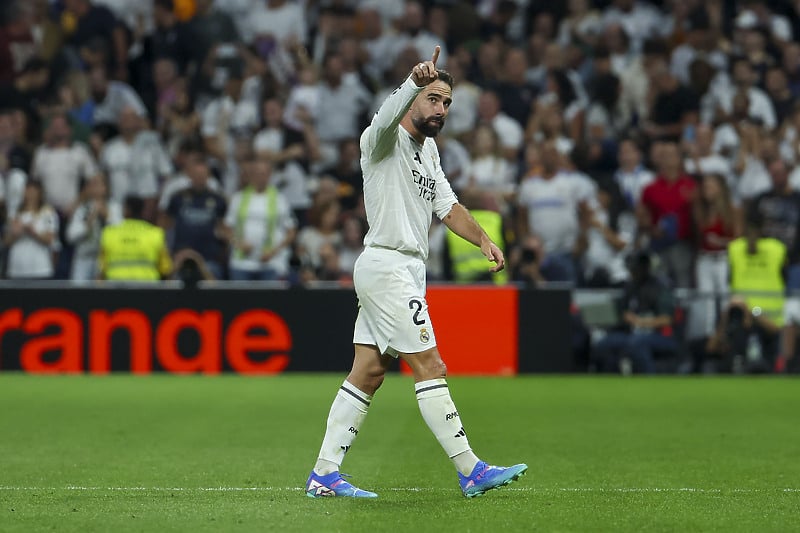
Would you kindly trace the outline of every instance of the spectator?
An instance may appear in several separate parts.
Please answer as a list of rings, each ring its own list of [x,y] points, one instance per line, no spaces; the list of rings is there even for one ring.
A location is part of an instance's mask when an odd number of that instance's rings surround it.
[[[559,25],[558,36],[558,44],[561,46],[566,46],[573,43],[586,46],[594,46],[597,42],[602,30],[602,23],[599,12],[595,9],[588,0],[568,0],[568,15],[562,19]]]
[[[296,131],[286,126],[283,121],[284,111],[280,100],[276,98],[267,98],[262,105],[264,125],[252,140],[252,147],[256,157],[269,163],[275,171],[271,183],[280,189],[293,210],[304,210],[310,206],[311,200],[308,190],[307,169],[316,149],[317,142],[314,129],[307,117],[303,131]],[[356,143],[356,164],[358,161],[358,147]],[[358,183],[360,187],[360,173]]]
[[[687,173],[698,176],[710,174],[720,175],[726,182],[727,189],[731,189],[737,184],[729,160],[718,153],[713,152],[714,131],[710,126],[702,123],[697,125],[689,135],[684,136],[683,143],[685,156],[684,165]]]
[[[15,124],[17,121],[14,116],[19,112],[10,108],[4,108],[0,107],[0,171],[4,171],[10,169],[18,169],[26,173],[30,171],[31,155],[26,148],[21,144]]]
[[[233,194],[239,187],[239,171],[236,161],[237,144],[248,142],[258,126],[258,110],[252,101],[244,98],[242,92],[243,74],[242,65],[238,62],[230,68],[222,95],[212,101],[203,112],[201,131],[206,152],[215,160],[222,170],[223,178],[223,189],[227,195]]]
[[[735,175],[739,175],[736,190],[736,198],[748,202],[760,194],[768,191],[771,187],[771,179],[764,162],[769,157],[776,157],[778,150],[777,140],[770,138],[770,134],[757,119],[747,119],[738,122],[733,129],[726,132],[730,137],[730,141],[738,140],[739,144],[733,167]]]
[[[518,235],[522,238],[529,235],[536,235],[542,242],[541,270],[545,278],[550,281],[578,282],[578,273],[575,255],[577,251],[579,228],[578,213],[588,202],[583,185],[580,180],[561,171],[561,157],[553,141],[548,141],[543,144],[541,151],[541,171],[535,170],[526,176],[520,185],[517,196],[518,208]]]
[[[482,124],[475,129],[472,136],[472,145],[471,149],[472,161],[469,174],[463,176],[452,184],[455,189],[461,191],[468,189],[473,189],[477,192],[489,194],[492,203],[498,209],[507,214],[507,202],[510,201],[516,187],[515,179],[516,169],[502,157],[502,150],[495,130],[489,124]]]
[[[38,48],[32,32],[33,20],[33,9],[29,2],[24,2],[20,0],[10,0],[0,12],[0,20],[2,20],[2,27],[0,27],[0,86],[12,82],[22,71],[28,61],[36,56],[38,52]]]
[[[490,90],[486,90],[480,95],[478,106],[478,123],[490,125],[494,129],[501,145],[503,157],[510,161],[516,161],[520,150],[524,141],[524,131],[520,124],[503,112],[501,111],[499,98],[496,92]]]
[[[158,212],[159,220],[163,219],[172,197],[177,193],[191,186],[191,181],[188,175],[189,169],[196,159],[204,160],[206,156],[198,144],[187,141],[182,143],[175,158],[177,173],[168,179],[163,185],[160,190],[160,196],[158,202]],[[208,180],[208,187],[213,191],[221,194],[221,188],[219,183],[215,178]]]
[[[92,98],[94,104],[93,125],[107,125],[115,127],[119,120],[121,112],[127,108],[131,108],[140,116],[145,117],[146,109],[140,97],[130,85],[121,81],[109,81],[106,66],[99,65],[92,68],[89,75]]]
[[[716,71],[724,71],[727,66],[727,58],[725,53],[717,46],[711,26],[711,20],[706,6],[702,5],[695,8],[688,14],[686,22],[685,42],[672,50],[670,68],[671,72],[677,77],[681,84],[688,85],[690,81],[690,66],[693,61],[700,59],[707,61]]]
[[[624,199],[624,209],[634,211],[640,201],[642,192],[655,178],[655,174],[643,165],[641,149],[633,138],[624,138],[620,140],[617,155],[619,167],[614,174],[614,179]]]
[[[517,48],[511,48],[506,52],[503,64],[503,79],[493,88],[501,104],[501,111],[517,121],[520,126],[524,126],[527,122],[529,112],[536,96],[537,90],[526,78],[527,66],[527,59],[524,51]]]
[[[73,126],[76,139],[86,143],[89,139],[89,133],[94,121],[94,109],[95,105],[91,98],[88,77],[82,70],[71,70],[66,74],[66,78],[59,87],[58,94],[61,111],[67,114]]]
[[[648,114],[649,120],[643,124],[643,132],[652,140],[678,140],[687,126],[697,123],[699,116],[699,98],[687,87],[681,84],[677,77],[670,72],[665,62],[657,61],[648,71],[649,81],[655,96]]]
[[[537,100],[546,106],[555,106],[556,110],[562,115],[566,135],[573,143],[580,141],[583,137],[585,118],[585,109],[586,99],[581,99],[575,89],[576,84],[564,69],[551,69],[547,72],[545,91]]]
[[[791,92],[787,75],[784,70],[777,66],[771,67],[766,71],[765,81],[764,85],[768,96],[775,111],[777,116],[781,121],[792,114],[796,102],[796,98]]]
[[[161,109],[159,116],[158,128],[161,135],[166,141],[166,149],[169,156],[174,159],[182,145],[189,143],[200,143],[199,133],[201,121],[200,117],[195,108],[189,88],[185,80],[176,84],[174,100]]]
[[[19,210],[22,204],[24,196],[24,191],[27,180],[27,176],[22,170],[15,168],[8,168],[8,162],[3,160],[0,156],[0,165],[4,165],[5,167],[0,166],[0,230],[3,228],[6,220],[14,218]]]
[[[122,222],[123,218],[122,206],[110,198],[105,176],[99,174],[84,182],[81,201],[69,220],[65,235],[68,243],[74,246],[70,279],[77,281],[88,281],[98,279],[99,273],[97,269],[101,235],[104,228],[108,225],[114,225]]]
[[[677,355],[679,344],[672,331],[674,310],[673,294],[651,271],[651,257],[644,252],[631,256],[629,261],[630,279],[623,289],[623,295],[619,304],[620,325],[610,331],[594,346],[591,356],[594,364],[599,371],[606,372],[621,371],[624,375],[631,371],[651,374],[656,372],[656,357],[661,355],[672,357]]]
[[[343,63],[340,55],[333,53],[326,57],[323,70],[324,74],[323,79],[319,85],[319,112],[315,118],[316,131],[319,137],[323,169],[335,165],[338,157],[338,143],[346,139],[359,138],[365,112],[370,101],[370,95],[360,82],[344,77]]]
[[[22,204],[18,212],[7,227],[4,243],[8,250],[6,277],[13,279],[51,279],[55,273],[55,260],[54,255],[59,249],[58,233],[59,229],[59,218],[53,207],[46,203],[42,186],[39,182],[29,181],[26,185]]]
[[[437,62],[437,67],[446,68],[448,60],[447,48],[441,38],[430,32],[426,26],[427,16],[422,3],[415,0],[405,1],[405,12],[402,18],[397,22],[400,29],[395,50],[401,50],[410,45],[416,49],[418,60],[423,61],[428,59],[430,53],[438,44],[441,48],[440,55]]]
[[[619,217],[615,220],[611,217],[616,210],[614,205],[615,199],[621,198],[614,182],[603,182],[597,192],[597,198],[594,209],[584,209],[581,213],[581,237],[586,243],[582,264],[583,269],[582,278],[586,286],[597,288],[622,287],[629,278],[629,273],[625,263],[626,258],[634,243],[636,227],[634,221],[629,217]]]
[[[102,65],[110,68],[118,80],[124,81],[128,79],[127,67],[128,59],[127,55],[129,42],[124,28],[109,9],[102,5],[95,5],[89,0],[64,0],[65,11],[62,17],[62,24],[74,29],[67,32],[66,43],[73,48],[73,53],[77,55],[73,60],[85,60],[89,48],[93,42],[101,42],[103,48],[111,52],[108,63]]]
[[[342,236],[339,230],[339,218],[342,208],[336,198],[315,202],[309,213],[309,225],[302,228],[298,234],[296,243],[298,256],[303,267],[316,271],[322,267],[321,249],[327,243],[336,249],[341,245]]]
[[[339,256],[339,266],[342,273],[352,280],[354,265],[364,248],[363,242],[367,231],[367,225],[365,219],[357,215],[350,214],[343,219],[342,224],[342,238],[338,256]]]
[[[620,24],[631,39],[631,46],[636,51],[641,50],[644,40],[653,36],[662,37],[666,35],[669,28],[665,23],[663,15],[650,3],[637,0],[613,0],[612,4],[603,13],[603,23],[606,27],[611,24]]]
[[[457,138],[461,140],[473,129],[477,119],[478,102],[482,91],[466,75],[464,66],[457,60],[452,60],[449,66],[454,82],[452,97],[454,102],[458,102],[457,106],[452,106],[447,116],[447,135]],[[441,135],[435,138],[439,139]]]
[[[162,229],[149,223],[143,219],[144,203],[141,198],[131,196],[124,199],[124,220],[118,224],[104,227],[101,235],[98,268],[102,279],[117,281],[153,282],[168,277],[172,270],[172,264]]]
[[[597,143],[604,149],[614,151],[616,147],[616,142],[627,130],[630,124],[630,120],[625,109],[620,104],[620,82],[616,75],[610,73],[597,76],[592,80],[592,102],[589,106],[586,115],[586,141]]]
[[[73,142],[70,123],[65,115],[57,114],[51,118],[45,130],[44,143],[35,151],[30,175],[41,184],[45,197],[45,202],[66,217],[70,216],[77,206],[82,181],[90,178],[98,173],[97,165],[86,146],[78,142]]]
[[[185,74],[194,54],[194,41],[190,26],[178,20],[175,13],[173,0],[154,0],[153,7],[153,18],[155,26],[152,34],[149,38],[149,44],[153,58],[169,58],[175,62],[180,74]]]
[[[284,46],[293,42],[306,43],[308,39],[308,30],[304,10],[300,3],[292,2],[285,0],[255,0],[248,16],[247,42],[254,42],[259,49],[263,50],[262,57],[268,49]]]
[[[442,169],[450,182],[455,183],[462,179],[468,178],[471,174],[471,167],[472,163],[470,154],[463,144],[454,138],[441,134],[434,138],[439,151]],[[448,126],[450,123],[450,119],[452,115],[448,115]]]
[[[769,162],[767,166],[772,183],[772,188],[755,198],[749,208],[747,215],[749,219],[760,222],[760,231],[764,237],[777,239],[785,246],[788,254],[788,267],[786,275],[786,285],[791,290],[800,289],[800,193],[792,190],[788,181],[788,172],[785,163],[778,158]]]
[[[662,269],[677,287],[687,288],[692,286],[692,248],[690,241],[692,235],[691,206],[691,199],[695,192],[695,181],[684,172],[679,149],[677,143],[671,141],[660,143],[660,154],[657,161],[658,173],[655,180],[643,190],[638,212],[639,226],[650,238],[650,247],[659,257]]]
[[[732,84],[720,84],[714,89],[717,105],[714,116],[714,120],[723,121],[728,119],[733,109],[733,99],[737,92],[745,92],[749,103],[748,116],[759,119],[763,125],[770,129],[776,128],[777,122],[775,111],[767,94],[761,89],[756,86],[757,80],[757,74],[747,58],[741,57],[734,57],[731,61],[730,65]]]
[[[224,279],[224,249],[221,237],[224,233],[223,221],[226,211],[226,202],[224,197],[209,188],[210,173],[208,165],[202,157],[193,156],[188,163],[186,171],[191,183],[189,187],[175,194],[171,198],[161,225],[165,229],[175,231],[172,249],[174,253],[187,248],[195,251],[201,255],[208,269],[216,279]]]
[[[48,88],[51,79],[49,66],[41,58],[35,57],[27,62],[11,83],[0,85],[0,100],[5,108],[23,110],[30,126],[39,129],[43,104],[52,98],[48,93]]]
[[[716,321],[719,298],[727,292],[729,276],[728,246],[731,241],[742,234],[741,210],[735,207],[725,178],[719,174],[708,173],[703,175],[699,192],[693,197],[692,215],[696,236],[695,284],[699,294],[693,303],[691,313],[692,323],[703,336],[711,332]]]
[[[360,148],[358,139],[347,139],[340,143],[338,162],[326,175],[336,181],[337,187],[337,197],[343,210],[347,211],[354,210],[360,207],[363,197],[363,177],[360,162]]]
[[[249,163],[247,172],[249,184],[241,191],[234,194],[229,205],[224,221],[231,251],[229,263],[231,281],[267,281],[287,278],[289,272],[289,263],[292,247],[296,233],[296,222],[288,202],[273,184],[269,184],[272,168],[269,162],[262,160],[255,160]]]
[[[237,43],[240,37],[235,25],[230,16],[223,11],[215,9],[213,0],[196,0],[196,12],[188,24],[192,39],[192,49],[193,55],[192,60],[198,65],[202,65],[209,57],[213,48],[219,44],[230,44]]]
[[[110,197],[120,203],[126,196],[134,196],[145,200],[144,215],[146,220],[154,220],[159,183],[162,177],[170,175],[172,171],[171,161],[164,150],[156,133],[144,128],[144,121],[133,108],[125,108],[120,112],[118,125],[119,135],[106,144],[101,155],[101,163],[109,177]]]

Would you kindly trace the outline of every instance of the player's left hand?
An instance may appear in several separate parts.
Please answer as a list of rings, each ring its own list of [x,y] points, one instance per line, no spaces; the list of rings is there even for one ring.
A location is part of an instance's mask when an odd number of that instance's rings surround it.
[[[489,268],[490,272],[498,272],[504,269],[505,263],[504,254],[494,242],[488,241],[481,244],[481,251],[488,260],[495,263],[495,265]]]

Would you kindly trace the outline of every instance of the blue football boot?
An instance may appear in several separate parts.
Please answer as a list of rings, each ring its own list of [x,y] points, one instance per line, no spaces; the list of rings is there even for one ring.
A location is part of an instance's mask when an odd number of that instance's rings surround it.
[[[337,471],[331,473],[323,476],[319,475],[312,471],[307,481],[305,491],[307,496],[312,498],[325,497],[332,497],[377,498],[378,494],[357,488],[343,478],[344,474],[341,474]]]
[[[527,464],[519,464],[509,467],[501,467],[489,465],[483,461],[479,461],[469,476],[463,476],[460,472],[458,475],[461,488],[464,495],[469,498],[479,496],[490,490],[509,484],[516,480],[521,476],[525,474],[528,468]]]

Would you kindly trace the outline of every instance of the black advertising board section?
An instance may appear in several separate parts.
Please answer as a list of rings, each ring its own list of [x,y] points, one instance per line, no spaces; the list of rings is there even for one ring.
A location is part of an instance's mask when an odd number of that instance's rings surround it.
[[[288,371],[317,371],[348,372],[352,362],[352,331],[358,307],[353,289],[206,289],[196,290],[140,288],[133,289],[105,288],[4,288],[0,290],[0,371],[12,371],[104,374],[113,371],[146,374],[150,372],[272,374]],[[569,313],[570,295],[568,290],[518,290],[518,309],[511,310],[508,320],[518,320],[518,372],[572,372]],[[465,331],[458,317],[445,314],[437,324],[437,336],[445,348],[454,336],[476,336],[476,331]],[[486,298],[485,285],[471,296],[478,301]],[[477,337],[475,348],[480,354],[492,346],[481,346],[481,337]],[[437,296],[452,297],[453,288]],[[445,360],[460,356],[456,353],[446,353]],[[459,286],[458,291],[477,290]]]
[[[353,290],[284,290],[78,289],[1,289],[0,294],[0,370],[23,370],[31,372],[87,372],[130,371],[136,373],[159,371],[214,374],[225,371],[244,373],[275,373],[285,371],[348,371],[352,362],[352,332],[357,309]]]
[[[566,289],[549,289],[545,290],[525,289],[519,291],[519,364],[518,369],[520,373],[566,373],[575,371],[571,349],[571,325],[570,316],[571,292]]]

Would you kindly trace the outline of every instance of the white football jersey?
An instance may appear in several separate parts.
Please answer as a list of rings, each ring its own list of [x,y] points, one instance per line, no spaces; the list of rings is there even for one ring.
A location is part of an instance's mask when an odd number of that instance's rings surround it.
[[[422,88],[415,85],[410,77],[388,97],[362,135],[360,141],[365,205],[369,229],[364,241],[366,246],[387,248],[418,255],[424,261],[428,255],[428,235],[433,211],[442,220],[458,201],[442,169],[437,146],[432,138],[426,138],[423,144],[419,144],[399,123]]]

